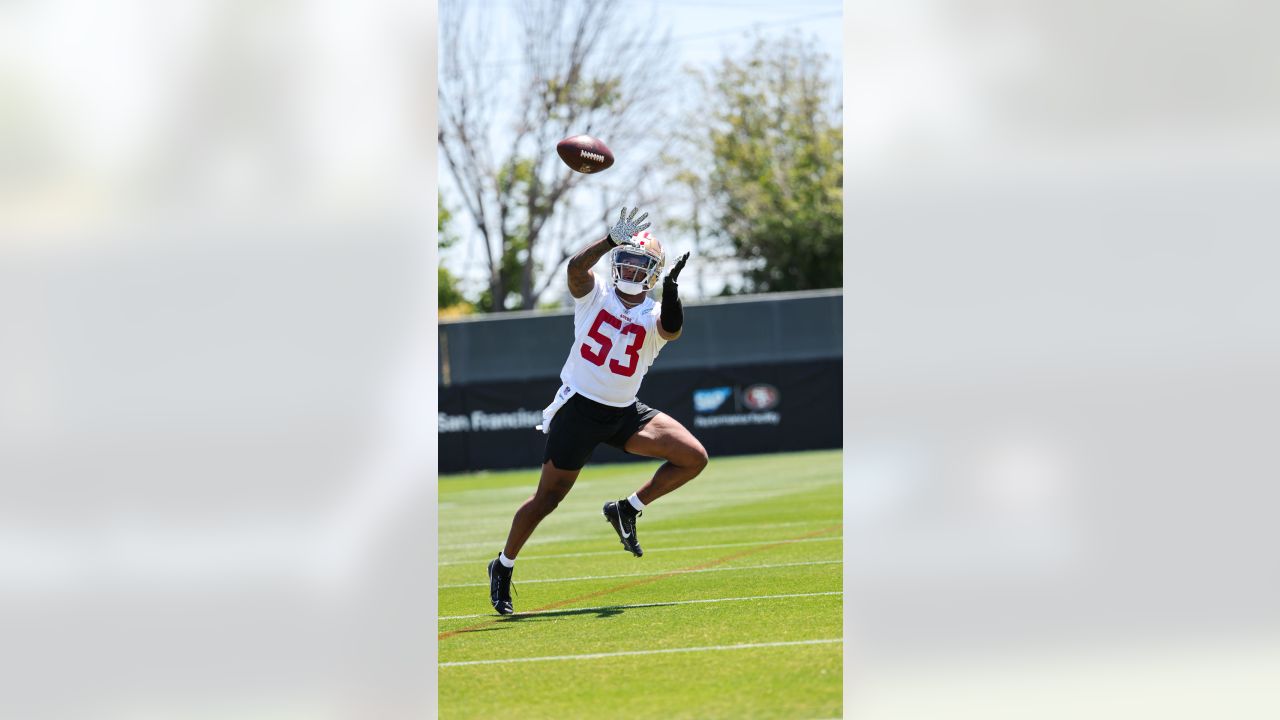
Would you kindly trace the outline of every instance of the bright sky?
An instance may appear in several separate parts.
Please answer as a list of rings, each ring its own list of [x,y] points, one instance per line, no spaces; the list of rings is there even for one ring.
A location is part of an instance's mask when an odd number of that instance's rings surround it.
[[[768,0],[651,0],[644,3],[637,2],[630,16],[637,30],[651,29],[646,24],[652,12],[670,28],[678,66],[706,67],[715,64],[725,55],[738,55],[748,47],[750,34],[755,28],[767,36],[779,36],[797,31],[816,40],[818,47],[831,58],[829,75],[838,82],[841,75],[843,56],[842,4],[840,0],[794,0],[784,3]],[[472,293],[483,286],[487,271],[482,252],[474,243],[460,243],[441,255],[444,265],[464,280],[464,289]],[[512,11],[514,0],[487,0],[490,26],[504,32],[515,26]],[[440,183],[448,202],[451,182],[447,169],[440,161]],[[678,104],[684,100],[680,93],[673,93],[656,101]],[[707,288],[709,294],[717,293],[722,284],[711,278]],[[669,252],[687,250],[678,243],[668,243]],[[513,51],[499,56],[504,60],[515,55]],[[451,202],[457,215],[459,202]]]
[[[793,0],[789,2],[766,0],[731,1],[727,0],[659,0],[653,4],[661,15],[671,23],[677,51],[683,63],[702,65],[713,63],[727,51],[735,52],[745,48],[744,33],[756,25],[767,34],[778,34],[798,30],[816,37],[821,47],[838,63],[842,54],[841,2],[837,0]]]

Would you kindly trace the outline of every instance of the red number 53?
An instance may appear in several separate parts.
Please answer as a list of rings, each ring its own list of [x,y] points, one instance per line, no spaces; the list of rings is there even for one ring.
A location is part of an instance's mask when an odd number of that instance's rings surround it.
[[[623,326],[621,320],[602,309],[595,318],[587,334],[589,338],[600,345],[594,349],[584,342],[580,347],[581,356],[596,366],[603,366],[613,346],[612,340],[600,332],[601,324],[607,324],[616,329],[620,330],[620,334],[632,334],[632,341],[623,349],[629,362],[625,365],[615,360],[609,360],[609,369],[615,374],[627,377],[634,375],[639,362],[639,351],[645,340],[646,332],[642,325],[630,324]]]

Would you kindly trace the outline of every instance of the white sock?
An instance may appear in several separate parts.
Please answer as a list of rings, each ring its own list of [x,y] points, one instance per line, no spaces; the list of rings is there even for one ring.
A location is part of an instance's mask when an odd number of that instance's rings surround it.
[[[626,499],[630,503],[632,507],[638,511],[642,511],[646,505],[640,501],[637,494],[634,493]]]
[[[512,568],[514,565],[514,560],[510,559],[505,556],[505,551],[500,552],[499,558],[499,562],[506,568]]]

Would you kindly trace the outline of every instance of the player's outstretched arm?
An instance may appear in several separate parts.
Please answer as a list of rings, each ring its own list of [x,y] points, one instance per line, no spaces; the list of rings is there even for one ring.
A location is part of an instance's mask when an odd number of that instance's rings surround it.
[[[591,243],[570,259],[567,270],[568,284],[571,294],[576,298],[581,298],[587,295],[595,285],[591,269],[602,256],[620,244],[634,245],[631,236],[649,227],[651,223],[643,223],[649,213],[644,213],[637,219],[638,208],[633,208],[629,217],[624,206],[618,221],[605,236]]]
[[[595,282],[591,270],[595,263],[613,247],[607,235],[592,242],[570,259],[567,271],[569,289],[574,298],[582,298],[592,291]]]
[[[683,316],[683,309],[678,293],[677,279],[689,256],[688,251],[678,258],[672,269],[664,279],[663,284],[663,291],[658,330],[660,336],[664,339],[669,341],[677,339],[682,334]]]

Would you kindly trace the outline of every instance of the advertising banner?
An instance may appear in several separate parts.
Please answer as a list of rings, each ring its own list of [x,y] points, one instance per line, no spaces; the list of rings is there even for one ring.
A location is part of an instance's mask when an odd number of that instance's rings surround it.
[[[639,399],[682,422],[705,446],[713,460],[719,456],[840,447],[841,441],[841,399],[842,363],[838,357],[819,360],[654,372],[646,375]],[[439,472],[443,474],[487,469],[536,468],[541,465],[546,436],[535,428],[541,421],[541,410],[552,401],[561,381],[554,377],[543,380],[477,383],[439,388]],[[603,444],[594,452],[592,463],[641,460]]]

